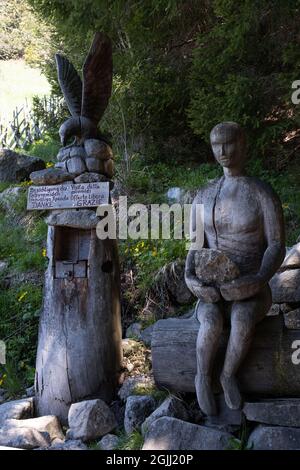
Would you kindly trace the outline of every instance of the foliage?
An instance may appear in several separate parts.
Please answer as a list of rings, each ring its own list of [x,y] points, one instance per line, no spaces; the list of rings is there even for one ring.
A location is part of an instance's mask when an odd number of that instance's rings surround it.
[[[8,365],[0,367],[0,373],[7,375],[2,385],[12,394],[16,394],[22,386],[27,386],[32,385],[37,339],[38,323],[38,319],[42,298],[42,288],[33,284],[26,283],[16,287],[0,290],[0,337],[6,344],[7,357]]]
[[[46,134],[43,139],[35,142],[29,146],[26,150],[26,154],[33,156],[36,156],[42,159],[46,162],[56,162],[56,156],[59,150],[60,146],[60,142],[57,140]]]
[[[214,0],[213,5],[218,20],[210,31],[198,36],[197,45],[194,51],[191,78],[191,101],[188,112],[192,128],[196,133],[207,141],[212,127],[219,122],[230,120],[238,122],[247,129],[249,137],[249,150],[252,155],[263,157],[280,168],[285,161],[283,143],[290,139],[288,133],[298,128],[300,115],[298,109],[291,102],[292,82],[298,78],[300,61],[298,28],[299,20],[299,1],[279,0],[274,1],[264,0],[246,0],[238,3],[234,0]]]
[[[26,58],[27,62],[32,64],[36,62],[37,58],[41,59],[46,57],[48,49],[50,31],[43,21],[38,21],[32,9],[25,0],[1,0],[0,19],[0,60],[4,60],[20,58]]]
[[[143,396],[148,395],[146,396],[151,396],[155,399],[158,404],[160,404],[169,396],[169,392],[165,390],[160,390],[152,383],[140,383],[142,384],[137,384],[134,388],[132,394],[135,395]]]
[[[138,430],[134,431],[130,434],[126,434],[125,432],[119,433],[119,442],[116,448],[116,450],[141,450],[144,442],[144,438]]]

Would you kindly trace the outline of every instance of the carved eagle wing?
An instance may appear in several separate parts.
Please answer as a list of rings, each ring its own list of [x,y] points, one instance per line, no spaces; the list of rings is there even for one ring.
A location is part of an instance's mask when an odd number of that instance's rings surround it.
[[[59,54],[55,54],[58,76],[58,80],[62,91],[64,96],[71,115],[75,117],[80,116],[81,112],[82,96],[82,82],[80,77],[73,65],[69,62],[67,58]]]
[[[97,125],[106,110],[111,95],[112,85],[112,45],[110,39],[102,33],[97,32],[94,37],[91,47],[85,61],[83,68],[83,85],[82,104],[81,115],[90,119]]]

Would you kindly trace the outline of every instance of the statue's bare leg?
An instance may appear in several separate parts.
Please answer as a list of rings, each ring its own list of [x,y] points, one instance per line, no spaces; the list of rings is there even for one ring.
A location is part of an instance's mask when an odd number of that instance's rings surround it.
[[[254,335],[255,325],[263,319],[271,306],[272,302],[269,285],[257,295],[249,299],[233,303],[231,313],[231,331],[226,353],[224,365],[220,380],[223,388],[226,402],[231,409],[240,409],[242,404],[241,397],[236,378],[236,373],[247,353]]]
[[[218,349],[219,341],[223,328],[223,316],[221,306],[219,303],[205,303],[199,302],[197,309],[197,317],[200,323],[199,333],[198,333],[196,349],[197,357],[197,374],[195,378],[195,385],[199,407],[206,415],[214,415],[217,413],[215,401],[212,389],[212,370],[215,356]]]

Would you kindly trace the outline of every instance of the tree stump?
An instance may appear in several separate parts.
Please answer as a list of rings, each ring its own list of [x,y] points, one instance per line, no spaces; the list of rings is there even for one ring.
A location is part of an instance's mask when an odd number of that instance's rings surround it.
[[[300,390],[300,364],[296,365],[292,361],[292,355],[295,351],[292,346],[295,340],[300,340],[300,330],[289,330],[285,328],[282,316],[267,317],[257,326],[254,339],[249,352],[239,371],[238,376],[241,389],[244,393],[262,396],[274,396],[279,397],[290,396],[299,396]],[[169,318],[157,322],[154,328],[152,339],[152,355],[154,379],[159,388],[164,388],[177,392],[195,392],[194,381],[196,373],[196,341],[199,328],[199,322],[196,318],[184,319]],[[225,331],[221,339],[219,348],[215,363],[214,378],[214,387],[216,392],[220,390],[218,378],[222,369],[229,332]]]
[[[48,226],[47,253],[49,263],[45,278],[44,303],[40,319],[38,349],[37,353],[35,386],[36,390],[36,409],[38,415],[57,415],[63,424],[67,423],[68,410],[72,403],[97,397],[109,402],[114,396],[122,361],[121,340],[119,264],[117,246],[114,240],[98,240],[95,228],[84,229],[61,226]]]

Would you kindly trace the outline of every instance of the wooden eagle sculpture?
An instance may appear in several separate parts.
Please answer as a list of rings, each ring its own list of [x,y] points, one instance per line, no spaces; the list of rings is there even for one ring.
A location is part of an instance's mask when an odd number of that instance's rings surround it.
[[[100,138],[97,126],[107,108],[112,88],[112,45],[110,39],[101,32],[97,32],[94,37],[88,54],[84,63],[82,73],[83,79],[82,81],[74,67],[67,58],[59,54],[55,54],[59,83],[69,110],[72,116],[61,125],[59,132],[62,145],[65,146],[68,140],[75,136],[77,143],[81,144],[85,139],[94,138]]]

